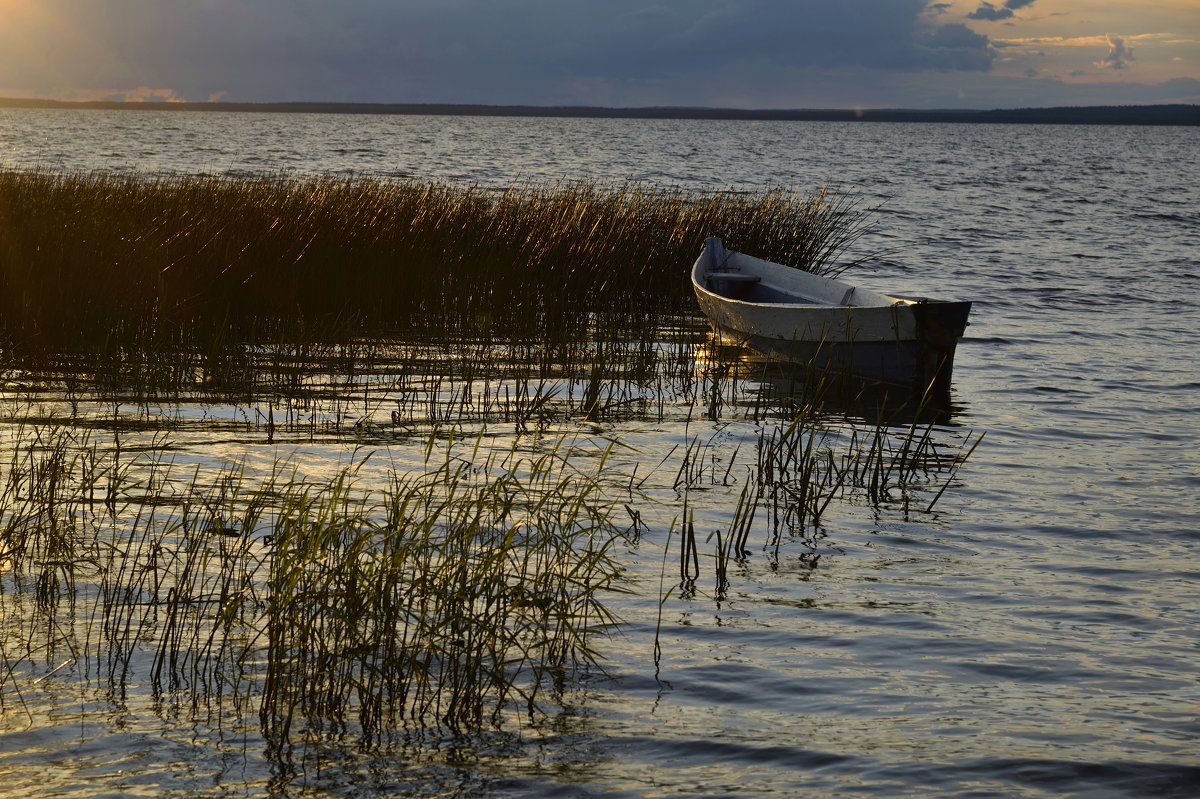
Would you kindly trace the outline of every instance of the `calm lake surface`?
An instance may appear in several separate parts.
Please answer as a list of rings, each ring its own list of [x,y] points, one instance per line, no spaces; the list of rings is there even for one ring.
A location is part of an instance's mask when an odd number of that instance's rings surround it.
[[[0,110],[0,169],[381,174],[496,186],[590,179],[604,186],[630,180],[697,189],[836,186],[880,210],[862,249],[885,254],[852,275],[878,290],[975,300],[970,327],[957,353],[949,434],[987,434],[931,514],[852,502],[831,504],[819,535],[755,553],[731,571],[728,592],[718,597],[708,576],[662,603],[660,666],[653,659],[666,531],[680,508],[671,463],[646,485],[646,534],[623,555],[638,590],[609,602],[626,625],[599,645],[610,675],[590,677],[571,705],[543,724],[508,734],[423,740],[385,752],[325,751],[299,780],[282,779],[247,738],[165,712],[137,690],[107,701],[83,694],[58,660],[16,663],[16,644],[6,637],[0,668],[40,680],[22,704],[7,696],[0,708],[0,795],[388,795],[588,797],[864,795],[868,796],[1200,796],[1200,221],[1200,128],[620,120]],[[584,432],[618,439],[644,454],[643,475],[680,442],[699,437],[722,465],[756,433],[751,422],[680,413],[614,422]],[[698,535],[726,521],[741,488],[714,486],[695,499]],[[217,453],[202,439],[178,458],[239,457],[240,444]],[[294,457],[337,460],[327,451]]]

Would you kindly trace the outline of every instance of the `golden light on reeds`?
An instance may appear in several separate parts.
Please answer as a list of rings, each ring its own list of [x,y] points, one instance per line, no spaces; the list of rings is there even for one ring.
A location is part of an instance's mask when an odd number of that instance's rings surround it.
[[[304,480],[281,461],[265,479],[250,480],[239,465],[179,474],[152,451],[123,457],[119,449],[98,450],[69,427],[47,426],[26,430],[35,437],[14,449],[0,485],[0,556],[20,585],[28,577],[38,610],[29,622],[74,612],[93,619],[74,655],[84,673],[117,693],[123,692],[141,652],[150,651],[149,676],[157,693],[187,696],[194,708],[220,706],[223,696],[256,696],[264,737],[278,748],[302,733],[352,723],[369,740],[405,724],[476,728],[514,710],[536,711],[542,690],[561,688],[575,666],[595,660],[592,640],[614,622],[601,600],[622,585],[610,548],[625,533],[611,522],[613,502],[603,496],[595,473],[572,467],[558,446],[517,446],[481,461],[468,459],[473,443],[443,449],[420,471],[394,474],[383,490],[364,489],[351,467],[320,481]],[[0,663],[0,699],[19,703],[12,672],[20,657],[11,658]]]

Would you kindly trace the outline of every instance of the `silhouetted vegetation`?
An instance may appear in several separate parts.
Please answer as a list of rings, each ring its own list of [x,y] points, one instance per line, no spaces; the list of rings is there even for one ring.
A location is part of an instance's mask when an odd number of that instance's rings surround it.
[[[65,174],[33,171],[0,173],[0,330],[14,343],[41,349],[150,341],[168,345],[216,336],[317,338],[339,332],[389,331],[415,322],[439,324],[469,320],[547,326],[608,306],[628,315],[678,313],[690,300],[685,273],[708,235],[721,235],[732,247],[815,271],[839,257],[863,231],[864,212],[853,202],[823,191],[808,195],[781,189],[752,194],[718,192],[698,194],[637,183],[603,187],[588,183],[512,187],[508,190],[362,177],[231,177],[184,175],[132,176],[107,173]]]
[[[915,109],[893,108],[847,109],[811,109],[680,107],[528,106],[429,103],[425,104],[326,102],[237,103],[233,102],[93,101],[62,101],[22,98],[0,98],[0,107],[105,110],[357,114],[654,119],[700,119],[778,121],[889,122],[1027,124],[1172,125],[1200,125],[1200,104],[1167,104],[1111,106],[1073,106],[985,109]]]

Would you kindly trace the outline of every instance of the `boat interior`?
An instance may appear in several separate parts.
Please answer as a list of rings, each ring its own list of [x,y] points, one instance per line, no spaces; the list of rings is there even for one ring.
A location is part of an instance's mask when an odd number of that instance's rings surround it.
[[[735,300],[758,303],[816,305],[828,305],[832,303],[796,292],[788,291],[763,282],[759,276],[735,271],[713,271],[705,275],[708,288],[716,294]]]

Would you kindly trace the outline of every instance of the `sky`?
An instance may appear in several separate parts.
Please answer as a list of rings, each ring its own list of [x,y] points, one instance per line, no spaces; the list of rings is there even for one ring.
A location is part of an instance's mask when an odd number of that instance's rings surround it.
[[[1200,102],[1200,0],[611,0],[0,0],[0,97],[82,100],[435,103],[762,108],[995,108]]]

